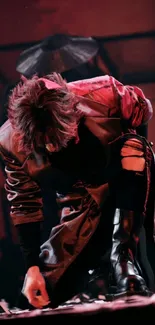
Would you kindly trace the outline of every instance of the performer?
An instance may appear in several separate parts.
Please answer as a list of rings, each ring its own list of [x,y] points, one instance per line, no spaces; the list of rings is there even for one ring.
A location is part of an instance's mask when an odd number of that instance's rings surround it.
[[[114,78],[108,75],[66,84],[60,75],[54,73],[41,78],[35,76],[28,80],[24,78],[14,89],[10,98],[8,108],[8,120],[0,129],[0,154],[5,164],[7,197],[10,203],[11,217],[17,229],[25,258],[27,270],[23,288],[23,292],[32,306],[40,308],[50,303],[54,308],[81,290],[86,286],[89,269],[98,267],[102,257],[110,246],[110,254],[111,274],[116,286],[115,297],[131,294],[149,295],[149,289],[146,284],[145,277],[137,256],[137,248],[141,230],[147,217],[147,206],[149,197],[151,180],[151,167],[153,159],[152,149],[147,140],[137,134],[136,129],[140,126],[147,123],[152,115],[152,107],[150,101],[146,99],[141,89],[131,86],[125,86]],[[44,202],[42,192],[52,190],[56,191],[60,222],[57,226],[52,229],[48,240],[42,246],[40,240],[43,217]]]

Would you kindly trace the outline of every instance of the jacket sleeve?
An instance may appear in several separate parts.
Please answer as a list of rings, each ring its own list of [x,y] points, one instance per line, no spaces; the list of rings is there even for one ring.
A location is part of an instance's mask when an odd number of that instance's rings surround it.
[[[13,221],[14,226],[15,225],[32,222],[43,221],[43,216],[42,207],[43,207],[41,191],[38,184],[28,175],[24,169],[24,166],[21,166],[19,162],[12,157],[11,157],[10,153],[7,154],[1,151],[0,153],[3,159],[5,166],[6,180],[5,187],[7,195],[7,198],[10,204],[10,215]]]
[[[17,233],[19,238],[20,244],[25,260],[25,264],[27,269],[34,265],[40,265],[39,257],[40,249],[40,236],[41,238],[40,229],[41,223],[39,222],[43,220],[42,204],[42,200],[41,191],[38,185],[26,172],[21,164],[8,153],[4,152],[4,150],[0,148],[0,154],[3,160],[5,166],[6,180],[5,187],[7,195],[8,200],[10,204],[10,215],[12,219],[13,223],[16,227]]]
[[[114,93],[114,97],[116,97],[117,104],[116,107],[118,110],[122,119],[128,122],[129,127],[136,128],[148,122],[151,118],[153,114],[153,109],[150,100],[146,98],[142,90],[139,88],[135,86],[126,86],[121,83],[111,76],[111,82]]]

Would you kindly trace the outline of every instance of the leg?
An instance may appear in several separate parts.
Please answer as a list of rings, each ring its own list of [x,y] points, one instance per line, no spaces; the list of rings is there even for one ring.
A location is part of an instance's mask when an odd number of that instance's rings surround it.
[[[114,227],[112,241],[111,262],[117,287],[117,292],[116,296],[133,294],[148,295],[149,291],[142,276],[140,268],[136,258],[136,250],[140,232],[144,221],[145,213],[145,208],[147,192],[146,158],[145,157],[145,145],[142,140],[133,136],[130,139],[126,140],[121,148],[120,157],[121,155],[121,171],[116,186],[116,207],[117,207],[114,218]]]

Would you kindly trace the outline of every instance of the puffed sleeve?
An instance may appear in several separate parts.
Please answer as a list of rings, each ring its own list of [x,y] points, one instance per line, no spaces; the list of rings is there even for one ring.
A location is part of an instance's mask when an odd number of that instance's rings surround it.
[[[43,216],[42,207],[43,207],[41,191],[38,185],[26,172],[19,162],[2,148],[0,146],[0,154],[5,166],[6,180],[5,188],[7,194],[7,198],[10,204],[10,215],[15,226],[17,230],[21,248],[23,252],[25,259],[26,269],[34,265],[39,265],[40,244],[41,232],[41,221],[43,220]]]
[[[39,186],[26,172],[21,164],[9,153],[5,151],[0,146],[0,154],[3,160],[5,165],[6,181],[5,187],[7,195],[7,198],[10,204],[10,215],[13,221],[14,225],[32,222],[41,221],[43,220],[43,216],[42,207],[43,207],[41,191]]]
[[[153,109],[150,100],[146,98],[143,92],[140,88],[136,86],[132,86],[124,85],[115,79],[116,78],[111,77],[111,82],[116,100],[118,104],[117,108],[120,113],[122,119],[127,121],[130,127],[136,128],[148,122],[151,118],[153,114]]]

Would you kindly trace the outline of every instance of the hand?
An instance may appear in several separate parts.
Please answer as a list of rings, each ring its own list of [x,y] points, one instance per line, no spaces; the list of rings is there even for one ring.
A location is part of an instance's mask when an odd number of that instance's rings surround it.
[[[46,286],[45,281],[38,267],[36,266],[32,266],[34,267],[30,267],[25,277],[25,279],[22,291],[28,300],[30,304],[36,308],[41,308],[49,304],[49,298],[46,290]],[[39,295],[37,294],[38,292],[39,290]]]

